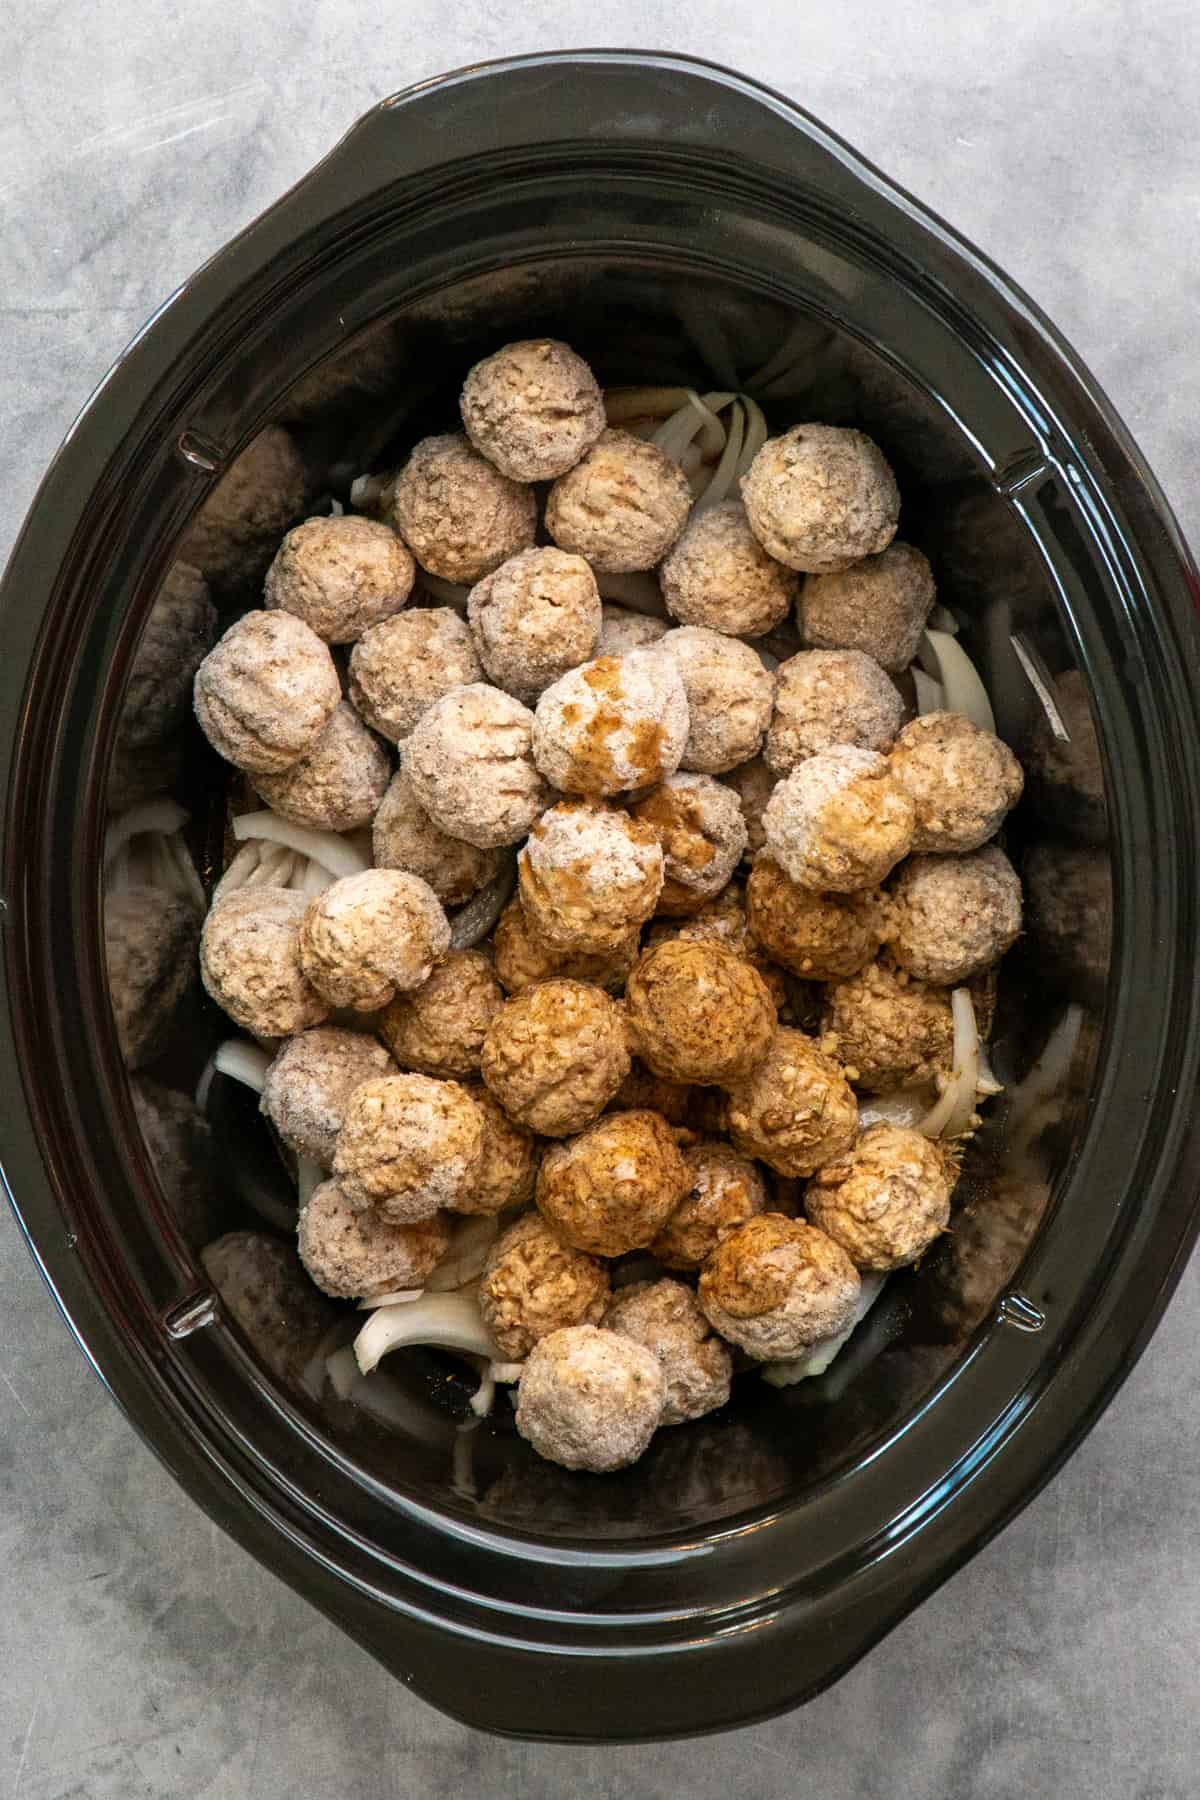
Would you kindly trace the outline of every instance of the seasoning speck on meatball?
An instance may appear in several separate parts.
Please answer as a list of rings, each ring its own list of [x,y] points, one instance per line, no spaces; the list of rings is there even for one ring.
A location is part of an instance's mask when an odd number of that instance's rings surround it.
[[[939,985],[956,985],[998,962],[1019,935],[1022,919],[1021,882],[1001,849],[990,845],[967,855],[926,855],[913,857],[899,873],[891,893],[894,920],[891,947],[896,961],[911,974]]]
[[[688,738],[688,709],[685,689],[676,665],[654,649],[632,651],[620,658],[602,657],[574,669],[547,688],[537,703],[533,739],[533,756],[541,773],[553,787],[571,795],[606,796],[647,786],[677,770]]]
[[[606,1114],[580,1135],[546,1150],[535,1190],[538,1209],[565,1242],[596,1255],[611,1257],[648,1246],[665,1224],[687,1188],[687,1172],[670,1126],[655,1112],[644,1110]]]
[[[335,1181],[326,1181],[316,1188],[298,1216],[298,1248],[301,1261],[317,1286],[336,1298],[372,1298],[397,1291],[420,1288],[450,1246],[450,1228],[443,1214],[405,1224],[391,1224],[372,1212],[352,1207]]]
[[[890,775],[909,795],[915,806],[914,852],[922,853],[965,853],[979,848],[993,836],[1022,793],[1024,778],[1019,762],[1003,741],[956,712],[935,712],[913,719],[899,734],[889,760]]]
[[[495,688],[479,683],[456,688],[434,703],[419,721],[404,749],[404,765],[417,800],[441,829],[484,850],[515,843],[527,834],[551,796],[532,758],[533,715],[519,701]]]
[[[668,632],[659,645],[660,653],[670,654],[683,681],[689,712],[689,731],[681,763],[683,769],[715,774],[727,772],[757,755],[772,715],[776,681],[750,646],[706,628],[686,626]]]
[[[600,1323],[610,1296],[609,1270],[593,1257],[566,1245],[539,1214],[531,1213],[521,1217],[503,1233],[491,1249],[480,1280],[479,1307],[487,1330],[507,1361],[523,1362],[538,1341],[563,1327]]]
[[[842,1332],[852,1321],[861,1286],[856,1268],[844,1250],[825,1233],[804,1222],[766,1212],[725,1237],[700,1273],[699,1304],[718,1333],[759,1361],[785,1360],[799,1355],[810,1345]]]
[[[483,1123],[479,1108],[466,1090],[457,1083],[408,1073],[374,1078],[359,1086],[350,1097],[335,1148],[332,1172],[352,1208],[373,1208],[389,1223],[408,1223],[432,1217],[440,1208],[453,1206],[479,1173],[483,1144]]]
[[[388,522],[393,524],[421,566],[434,575],[458,584],[475,583],[511,556],[533,545],[536,528],[536,504],[532,488],[509,479],[474,450],[464,433],[428,437],[418,442],[392,485]]]
[[[211,906],[200,938],[201,977],[210,996],[240,1027],[260,1037],[288,1036],[322,1022],[330,1007],[308,980],[301,963],[300,934],[307,903],[303,895],[290,890],[265,886],[236,889]]]
[[[641,934],[636,926],[610,951],[593,954],[553,950],[532,933],[518,896],[505,908],[496,926],[493,939],[496,974],[507,992],[514,995],[535,983],[561,976],[587,983],[614,993],[623,989],[629,972],[639,952]]]
[[[954,1160],[942,1147],[916,1130],[881,1122],[866,1129],[848,1156],[819,1170],[806,1189],[805,1208],[810,1222],[840,1244],[857,1268],[864,1271],[887,1272],[915,1262],[949,1223],[951,1197],[957,1173]]]
[[[478,1071],[483,1043],[490,1025],[505,1001],[490,958],[480,949],[451,950],[419,988],[396,996],[386,1007],[378,1022],[378,1032],[399,1066],[431,1075],[463,1077]]]
[[[507,1001],[494,1015],[483,1043],[481,1058],[483,1081],[511,1118],[544,1136],[564,1137],[583,1128],[600,1114],[616,1092],[630,1067],[621,1010],[599,989],[577,980],[555,979],[529,987]]]
[[[661,641],[669,629],[668,622],[661,618],[631,610],[616,604],[604,603],[601,609],[601,627],[598,642],[592,654],[596,657],[619,657],[634,649],[649,647]]]
[[[867,1092],[886,1093],[902,1087],[933,1081],[952,1062],[953,1024],[949,995],[945,991],[913,978],[887,961],[874,961],[855,975],[829,988],[822,1024],[823,1041],[831,1042],[854,1084]]]
[[[509,559],[472,588],[468,603],[468,618],[482,665],[491,681],[527,704],[533,704],[544,689],[569,671],[595,655],[601,620],[601,604],[595,578],[586,560],[552,547],[528,549]]]
[[[631,808],[634,817],[650,825],[658,837],[664,853],[664,883],[658,901],[658,912],[670,916],[683,916],[696,911],[723,891],[740,861],[746,845],[746,828],[736,796],[710,776],[682,772],[672,775]]]
[[[630,975],[625,994],[629,1035],[637,1055],[657,1074],[680,1081],[720,1085],[745,1077],[768,1050],[776,1024],[775,1006],[764,980],[749,964],[717,943],[676,939],[658,945],[643,954]]]
[[[655,568],[674,543],[686,523],[691,505],[691,491],[682,470],[658,446],[611,427],[605,430],[578,463],[554,483],[546,506],[546,527],[554,542],[562,549],[584,556],[598,572],[621,573]]]
[[[521,1376],[516,1413],[517,1430],[542,1457],[570,1469],[609,1472],[632,1464],[643,1454],[659,1422],[666,1396],[666,1383],[657,1357],[629,1338],[589,1325],[562,1328],[537,1342]]]
[[[474,447],[507,477],[524,482],[552,480],[570,470],[606,427],[603,393],[589,367],[565,342],[544,338],[514,342],[474,365],[463,384],[460,406],[464,427]]]
[[[536,938],[555,949],[573,953],[606,954],[624,947],[629,937],[653,912],[663,884],[664,858],[658,839],[651,826],[595,801],[562,802],[545,813],[533,829],[518,859],[520,897],[526,922]]]
[[[806,422],[766,441],[741,482],[741,492],[752,531],[766,552],[792,569],[808,573],[835,572],[887,548],[896,531],[900,499],[894,475],[875,442],[858,430]]]
[[[425,881],[445,907],[462,904],[499,875],[504,853],[498,849],[481,849],[441,830],[418,801],[406,771],[402,768],[393,776],[375,814],[372,827],[373,860],[377,868],[401,869]]]
[[[282,609],[302,619],[327,644],[351,643],[370,627],[400,611],[409,599],[415,576],[414,560],[394,530],[376,521],[351,515],[311,518],[286,534],[263,584],[265,607]]]
[[[640,1344],[658,1358],[667,1387],[660,1423],[665,1426],[697,1419],[728,1402],[732,1368],[730,1352],[713,1332],[690,1287],[677,1280],[665,1279],[629,1284],[613,1297],[603,1320],[604,1326]]]
[[[426,883],[403,871],[374,869],[340,879],[309,903],[302,919],[299,945],[301,966],[312,987],[331,1005],[371,1011],[387,1005],[396,991],[406,991],[428,980],[436,961],[449,949],[450,929],[441,905]]]
[[[891,674],[901,673],[915,658],[936,594],[932,571],[923,553],[908,544],[894,542],[886,549],[838,573],[809,575],[804,583],[797,609],[797,622],[803,641],[814,649],[863,651]]]
[[[298,1155],[314,1161],[327,1170],[332,1164],[335,1144],[351,1094],[364,1083],[394,1070],[388,1052],[372,1037],[362,1032],[322,1025],[286,1038],[266,1071],[260,1110],[270,1119],[283,1142]]]
[[[695,513],[661,567],[660,580],[669,612],[684,625],[704,627],[738,637],[764,635],[783,622],[796,598],[799,584],[795,572],[767,553],[752,531],[743,504],[732,498]]]
[[[746,896],[749,927],[754,939],[775,962],[806,981],[836,981],[855,974],[874,956],[887,930],[888,909],[883,896],[875,889],[852,894],[820,893],[792,882],[776,862],[764,853],[756,860],[747,883]]]
[[[251,783],[264,802],[282,818],[313,828],[344,833],[370,824],[389,784],[391,764],[388,754],[347,702],[340,702],[310,751],[285,771],[273,775],[258,774]]]
[[[690,1185],[650,1248],[651,1254],[666,1267],[683,1270],[700,1269],[724,1238],[751,1218],[768,1210],[769,1198],[766,1182],[757,1164],[725,1142],[704,1140],[682,1151]]]
[[[765,1055],[743,1081],[730,1088],[729,1135],[735,1147],[784,1176],[809,1176],[825,1163],[843,1156],[856,1140],[858,1119],[858,1105],[840,1064],[811,1039],[795,1029],[779,1027]]]
[[[851,746],[837,746],[803,761],[775,787],[763,815],[766,850],[795,884],[820,891],[846,893],[877,886],[911,848],[915,814],[912,800],[890,777],[887,760],[876,753]]]
[[[859,651],[808,650],[799,653],[779,666],[774,707],[763,757],[778,776],[787,774],[803,761],[834,746],[851,745],[870,751],[887,751],[895,739],[905,709],[899,691],[877,662]]]
[[[284,612],[249,611],[233,624],[199,665],[193,684],[196,717],[211,745],[228,761],[251,774],[272,774],[285,770],[311,752],[342,697],[339,679],[327,646],[302,620]]]
[[[349,697],[366,723],[392,742],[403,743],[431,705],[455,688],[482,680],[483,672],[469,628],[454,610],[444,608],[422,608],[385,620],[367,630],[351,652],[349,668]]]

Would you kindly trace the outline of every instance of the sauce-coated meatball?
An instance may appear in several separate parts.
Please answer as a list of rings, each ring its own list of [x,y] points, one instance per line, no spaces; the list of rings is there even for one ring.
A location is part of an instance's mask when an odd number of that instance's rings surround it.
[[[858,1269],[885,1273],[916,1261],[949,1223],[951,1196],[957,1173],[954,1159],[942,1147],[916,1131],[886,1122],[868,1127],[848,1156],[819,1170],[806,1189],[805,1204],[808,1220],[840,1244]]]
[[[505,1360],[523,1362],[538,1341],[563,1327],[601,1323],[610,1295],[609,1273],[603,1262],[564,1243],[538,1213],[523,1215],[503,1233],[491,1249],[480,1280],[479,1303],[485,1325]]]
[[[699,1302],[716,1331],[759,1361],[784,1360],[800,1355],[808,1346],[841,1332],[851,1323],[861,1286],[856,1268],[841,1246],[812,1225],[771,1212],[755,1217],[723,1239],[700,1274]]]
[[[743,1081],[730,1089],[729,1134],[734,1146],[784,1176],[806,1176],[844,1154],[856,1140],[858,1105],[840,1064],[811,1039],[795,1029],[779,1027],[766,1055]]]
[[[616,1256],[650,1245],[673,1212],[687,1188],[688,1174],[668,1123],[651,1110],[607,1114],[580,1135],[550,1148],[543,1159],[535,1191],[538,1209],[562,1239],[573,1246],[599,1256]]]

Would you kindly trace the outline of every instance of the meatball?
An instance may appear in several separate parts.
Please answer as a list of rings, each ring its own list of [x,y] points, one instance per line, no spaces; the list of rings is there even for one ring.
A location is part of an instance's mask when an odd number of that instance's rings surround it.
[[[827,892],[855,892],[877,886],[911,848],[915,814],[912,800],[890,777],[885,757],[851,746],[839,746],[805,760],[777,785],[763,814],[765,849],[797,885]]]
[[[809,1183],[804,1197],[808,1221],[838,1243],[860,1271],[883,1273],[914,1263],[949,1224],[951,1196],[957,1176],[956,1160],[943,1147],[913,1129],[882,1121],[867,1128],[847,1156],[822,1168]]]
[[[721,1086],[744,1077],[766,1053],[776,1026],[775,1007],[764,980],[749,964],[717,943],[674,939],[644,952],[630,975],[626,992],[627,1023],[634,1051],[654,1073],[676,1080]]]
[[[633,650],[621,658],[601,657],[572,671],[547,688],[537,703],[532,750],[539,771],[556,788],[571,795],[606,796],[647,786],[677,770],[688,738],[688,709],[684,686],[674,662],[663,657],[657,649]]]
[[[685,917],[661,917],[652,922],[644,936],[643,949],[648,950],[661,943],[674,940],[715,943],[731,951],[755,968],[766,984],[774,1004],[781,1009],[789,1004],[787,980],[782,969],[775,966],[755,940],[749,928],[743,891],[737,883],[730,883],[715,898]]]
[[[650,1246],[650,1253],[666,1267],[684,1270],[700,1269],[722,1241],[732,1231],[768,1209],[769,1197],[766,1182],[757,1164],[725,1142],[703,1140],[683,1150],[689,1185],[678,1205]]]
[[[612,1100],[609,1111],[635,1111],[648,1110],[661,1114],[672,1126],[687,1127],[690,1123],[697,1096],[702,1090],[692,1085],[669,1080],[654,1074],[635,1059]]]
[[[483,1125],[483,1144],[480,1168],[469,1186],[463,1189],[451,1204],[451,1211],[460,1214],[492,1215],[532,1200],[540,1152],[539,1144],[532,1133],[512,1121],[485,1087],[472,1082],[468,1089],[480,1112]]]
[[[457,1083],[406,1073],[374,1078],[360,1085],[349,1098],[335,1148],[332,1171],[348,1203],[356,1209],[374,1209],[388,1223],[405,1224],[430,1218],[442,1207],[452,1207],[480,1174],[484,1124],[480,1110],[468,1092]]]
[[[526,835],[551,798],[532,758],[533,715],[513,697],[483,683],[457,687],[432,705],[418,723],[404,750],[404,764],[417,800],[440,829],[484,850],[515,843]]]
[[[601,604],[593,571],[584,559],[553,548],[535,548],[518,553],[473,587],[468,602],[468,617],[479,657],[490,681],[531,705],[545,688],[595,653],[601,622]]]
[[[126,688],[119,729],[121,745],[127,749],[161,745],[185,721],[195,674],[217,636],[217,615],[209,597],[208,586],[200,572],[185,561],[176,561],[170,568],[147,617]]]
[[[206,917],[200,941],[200,965],[203,984],[213,999],[239,1026],[259,1037],[286,1037],[323,1022],[330,1007],[309,983],[300,960],[300,927],[308,904],[304,895],[290,890],[266,886],[238,888],[214,903]]]
[[[535,984],[507,1001],[494,1016],[483,1042],[481,1061],[483,1081],[511,1119],[545,1136],[564,1137],[581,1129],[599,1115],[616,1092],[630,1067],[621,1009],[599,989],[577,980],[557,979]]]
[[[566,1243],[596,1255],[612,1257],[650,1245],[673,1212],[687,1188],[687,1171],[667,1121],[650,1110],[606,1114],[580,1135],[546,1150],[535,1187],[538,1210]]]
[[[597,657],[619,657],[633,649],[649,647],[659,642],[670,628],[664,619],[631,610],[616,604],[603,603],[601,610],[601,629],[596,647],[592,654]]]
[[[689,731],[680,766],[684,769],[714,774],[727,772],[757,755],[771,718],[776,681],[750,646],[706,628],[687,626],[667,632],[659,646],[659,652],[669,654],[683,681],[689,711]]]
[[[273,774],[285,770],[312,751],[341,699],[340,682],[328,649],[307,625],[287,612],[251,611],[234,623],[199,665],[194,682],[194,712],[208,740],[223,758],[251,774]]]
[[[108,896],[103,907],[107,982],[120,1050],[128,1068],[135,1069],[155,1060],[165,1049],[181,1004],[194,976],[199,920],[191,904],[154,886],[136,885]]]
[[[792,882],[775,861],[765,854],[755,861],[746,889],[748,924],[754,939],[775,962],[806,981],[836,981],[855,974],[874,956],[886,933],[888,910],[882,894],[871,890],[849,895],[819,893]]]
[[[491,1249],[480,1280],[479,1305],[486,1328],[505,1360],[523,1362],[538,1341],[564,1327],[600,1323],[611,1293],[608,1269],[593,1257],[566,1245],[537,1213],[523,1215],[502,1234]]]
[[[577,464],[554,483],[546,505],[546,529],[561,549],[584,556],[598,572],[617,573],[649,570],[659,563],[683,530],[691,507],[691,491],[682,470],[658,447],[621,430],[606,429]]]
[[[392,778],[374,817],[372,829],[373,860],[377,868],[402,869],[425,881],[445,907],[462,904],[499,875],[504,855],[500,849],[482,849],[447,834],[436,825],[417,799],[406,771],[401,768]]]
[[[1003,851],[991,845],[964,856],[916,856],[903,867],[892,889],[893,923],[892,951],[898,963],[910,974],[939,985],[957,985],[1001,960],[1022,929],[1021,883]]]
[[[665,1379],[656,1357],[633,1340],[589,1324],[560,1329],[539,1341],[530,1354],[521,1378],[516,1413],[516,1428],[540,1456],[571,1469],[610,1472],[635,1463],[647,1447],[660,1420],[666,1394]]]
[[[474,584],[513,555],[535,543],[536,505],[532,488],[509,479],[474,450],[463,433],[427,437],[416,444],[393,484],[388,505],[390,520],[422,567],[437,577],[459,584]]]
[[[420,1288],[450,1246],[450,1228],[444,1213],[406,1224],[391,1224],[372,1212],[352,1207],[335,1181],[320,1183],[298,1215],[298,1247],[301,1260],[316,1285],[334,1298],[374,1298],[396,1291]]]
[[[766,441],[741,481],[741,492],[752,532],[769,554],[796,571],[821,574],[844,570],[862,558],[885,550],[895,535],[901,501],[894,475],[875,442],[858,430],[806,422]]]
[[[803,641],[815,649],[862,651],[893,675],[904,671],[915,657],[936,595],[933,575],[925,555],[908,544],[893,542],[887,549],[837,573],[809,575],[803,585],[797,611],[797,622]]]
[[[263,801],[280,817],[305,826],[338,832],[351,831],[369,824],[381,802],[391,776],[391,762],[385,749],[361,722],[351,705],[343,701],[337,706],[309,753],[281,773],[254,776],[252,784]]]
[[[387,1005],[395,993],[421,986],[450,945],[450,928],[441,904],[425,882],[403,871],[374,869],[339,879],[307,905],[300,928],[299,947],[301,965],[308,982],[331,1005],[369,1012]]]
[[[371,627],[354,646],[349,663],[349,697],[366,723],[392,742],[403,743],[431,705],[455,688],[483,680],[483,672],[469,627],[451,608],[419,608]]]
[[[327,1170],[332,1164],[336,1140],[351,1094],[365,1082],[395,1071],[388,1053],[371,1035],[342,1028],[324,1026],[304,1031],[285,1039],[266,1072],[260,1109],[270,1119],[283,1142],[299,1156],[311,1159]]]
[[[769,555],[752,532],[744,505],[732,498],[695,513],[663,563],[659,576],[669,613],[684,625],[707,628],[735,636],[760,637],[782,623],[796,599],[799,585],[796,573]]]
[[[698,1294],[703,1311],[716,1331],[759,1361],[785,1360],[799,1355],[809,1346],[843,1331],[852,1323],[861,1285],[855,1266],[840,1245],[811,1225],[771,1212],[753,1218],[723,1239],[701,1272]]]
[[[602,392],[589,366],[566,344],[552,338],[514,342],[474,365],[467,376],[459,403],[465,430],[475,448],[508,478],[527,482],[553,480],[569,471],[606,428],[606,416]]]
[[[860,651],[809,650],[800,652],[780,665],[774,706],[763,757],[775,774],[786,775],[810,757],[838,745],[853,745],[865,750],[886,751],[893,744],[905,710],[900,693],[880,665]]]
[[[611,951],[592,954],[551,950],[537,939],[530,930],[519,898],[515,898],[500,916],[493,938],[496,974],[508,993],[517,994],[532,984],[557,976],[572,978],[615,993],[623,989],[629,972],[639,952],[640,934],[637,926]]]
[[[747,829],[747,840],[746,860],[752,863],[763,848],[765,836],[762,820],[765,808],[779,779],[762,758],[755,758],[720,778],[738,797]]]
[[[729,1399],[733,1359],[725,1345],[714,1334],[691,1289],[682,1282],[668,1278],[625,1286],[612,1300],[602,1322],[607,1330],[614,1331],[649,1350],[659,1361],[667,1389],[660,1423],[665,1426],[696,1419],[724,1405]]]
[[[657,837],[650,825],[601,804],[577,801],[557,804],[539,819],[518,859],[520,897],[526,921],[534,936],[552,948],[573,953],[610,954],[626,944],[631,933],[652,915],[663,883],[664,857]]]
[[[832,1046],[854,1084],[867,1092],[886,1093],[902,1087],[930,1082],[952,1062],[953,1018],[947,991],[914,979],[885,960],[868,964],[861,972],[829,989],[822,1024],[823,1039]]]
[[[347,515],[311,518],[286,534],[268,571],[263,589],[266,608],[280,608],[298,617],[329,645],[355,642],[369,628],[403,609],[413,588],[416,567],[407,548],[391,528],[368,518]]]
[[[504,1004],[504,994],[489,956],[479,949],[451,950],[419,988],[394,997],[378,1020],[378,1032],[399,1066],[438,1076],[467,1076],[479,1070],[481,1050],[488,1028]]]
[[[1024,780],[1020,764],[1001,739],[954,712],[935,712],[914,719],[900,732],[889,760],[890,775],[909,795],[915,807],[914,852],[961,853],[978,849],[992,837],[1021,795]]]
[[[843,1156],[856,1140],[858,1116],[857,1102],[839,1063],[810,1038],[795,1029],[778,1027],[766,1055],[742,1082],[730,1088],[729,1136],[737,1149],[766,1163],[775,1173],[789,1177],[810,1175],[825,1163]]]
[[[307,507],[311,489],[304,462],[290,433],[277,426],[268,426],[243,450],[202,505],[185,536],[180,555],[202,572],[208,582],[224,595],[247,595],[260,583],[282,535]]]
[[[670,916],[686,915],[697,910],[724,890],[742,857],[746,844],[746,828],[736,796],[710,776],[677,772],[631,808],[634,817],[650,825],[659,839],[664,854],[664,883],[658,899],[658,912]]]

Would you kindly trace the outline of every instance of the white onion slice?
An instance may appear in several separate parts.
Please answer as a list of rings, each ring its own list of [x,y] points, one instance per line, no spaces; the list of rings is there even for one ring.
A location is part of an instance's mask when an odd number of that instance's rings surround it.
[[[466,1215],[455,1222],[447,1251],[428,1277],[425,1286],[428,1293],[442,1293],[460,1289],[479,1278],[491,1248],[499,1233],[499,1219],[494,1215]]]
[[[973,1003],[969,989],[960,987],[953,989],[951,1000],[954,1027],[953,1058],[950,1080],[937,1102],[919,1123],[917,1129],[930,1138],[961,1136],[967,1129],[975,1109],[977,1094],[979,1040]]]
[[[812,1345],[804,1356],[784,1361],[769,1363],[762,1370],[763,1379],[773,1387],[784,1388],[823,1374],[845,1345],[878,1298],[888,1278],[883,1274],[864,1273],[861,1277],[860,1291],[851,1322],[842,1332]]]
[[[425,1291],[423,1287],[404,1290],[396,1290],[371,1298],[362,1298],[356,1303],[359,1311],[375,1311],[384,1306],[409,1304],[421,1298]]]
[[[383,1357],[397,1348],[426,1345],[486,1359],[488,1363],[502,1360],[485,1327],[474,1295],[457,1292],[424,1296],[420,1301],[375,1310],[354,1340],[354,1354],[361,1373],[366,1375],[376,1368]]]
[[[924,670],[941,681],[945,697],[945,709],[965,716],[979,728],[995,734],[995,718],[985,686],[973,663],[956,639],[943,631],[926,629],[918,657]]]
[[[487,1417],[493,1409],[496,1395],[496,1382],[491,1372],[493,1363],[487,1361],[480,1366],[480,1384],[470,1402],[471,1412],[479,1419]]]
[[[744,403],[739,397],[732,406],[724,450],[710,481],[699,498],[696,510],[703,511],[727,498],[736,477],[746,430],[746,415]]]
[[[765,417],[761,409],[749,395],[743,395],[742,399],[747,415],[747,426],[745,439],[737,467],[738,476],[744,475],[767,440],[769,432]]]
[[[235,1038],[223,1041],[215,1051],[212,1061],[215,1070],[249,1087],[259,1095],[263,1093],[266,1074],[273,1059],[268,1053],[252,1043]]]
[[[946,697],[941,683],[927,673],[917,665],[913,664],[911,670],[916,696],[918,716],[922,716],[941,711],[946,710]]]
[[[610,427],[623,427],[630,422],[652,419],[664,420],[686,405],[688,390],[676,387],[629,387],[605,391],[604,402],[607,421]]]
[[[511,1385],[519,1383],[525,1366],[524,1361],[504,1362],[495,1361],[489,1365],[489,1371],[494,1382],[498,1384]]]
[[[257,839],[281,845],[318,864],[337,879],[364,872],[371,864],[339,834],[300,826],[284,820],[268,809],[236,816],[231,822],[232,835],[239,842]]]

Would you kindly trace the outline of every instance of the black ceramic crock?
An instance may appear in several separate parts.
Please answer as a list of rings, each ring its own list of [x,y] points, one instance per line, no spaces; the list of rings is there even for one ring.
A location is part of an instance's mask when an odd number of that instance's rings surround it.
[[[998,270],[804,113],[739,76],[672,57],[602,53],[529,58],[455,74],[379,105],[304,181],[185,284],[130,346],[72,430],[37,496],[3,585],[0,733],[3,866],[0,1154],[13,1203],[37,1261],[80,1344],[147,1441],[209,1514],[420,1694],[475,1726],[534,1737],[632,1739],[720,1729],[789,1707],[832,1681],[1029,1500],[1086,1431],[1146,1343],[1197,1232],[1200,745],[1197,578],[1161,494],[1097,386],[1041,314]],[[462,370],[508,337],[547,331],[570,338],[611,382],[653,379],[756,388],[772,419],[859,422],[879,439],[901,476],[905,535],[924,545],[1031,779],[1007,840],[1030,894],[1028,931],[1005,973],[993,1043],[1009,1088],[967,1161],[955,1234],[918,1274],[902,1277],[826,1378],[777,1394],[751,1376],[721,1415],[658,1436],[644,1463],[618,1477],[572,1476],[536,1461],[505,1417],[463,1433],[461,1388],[437,1358],[395,1358],[382,1419],[319,1388],[221,1295],[134,1111],[104,986],[101,849],[125,684],[140,635],[173,559],[216,541],[193,523],[234,460],[271,424],[286,427],[309,472],[309,503],[452,414]],[[223,809],[222,773],[194,739],[175,778],[210,862]],[[190,1083],[220,1025],[193,997],[152,1076]],[[253,604],[253,520],[241,565],[204,568],[224,609]],[[256,1142],[254,1112],[225,1095],[217,1147]],[[329,1323],[299,1302],[273,1322],[303,1338]]]

